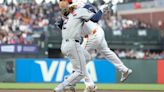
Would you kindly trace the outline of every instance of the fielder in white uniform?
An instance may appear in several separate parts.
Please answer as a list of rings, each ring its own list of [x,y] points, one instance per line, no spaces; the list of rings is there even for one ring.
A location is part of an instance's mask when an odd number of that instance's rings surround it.
[[[84,37],[82,45],[83,48],[87,50],[90,54],[94,53],[96,50],[96,52],[104,55],[107,60],[113,64],[114,64],[114,65],[122,74],[120,81],[122,82],[126,80],[128,76],[132,73],[132,70],[127,68],[118,57],[108,46],[104,35],[104,31],[101,26],[97,23],[91,22],[93,21],[88,21],[87,23],[86,21],[83,27],[82,36]],[[93,81],[88,72],[89,71],[86,71],[87,75],[86,74],[85,79],[84,81],[86,85],[86,87],[84,91],[85,92],[95,92],[95,85]],[[88,9],[88,10],[92,9],[91,11],[94,12],[96,11],[92,11],[93,9],[93,7],[91,5],[87,5],[83,3],[75,3],[78,4],[78,7],[84,7]],[[87,62],[88,64],[88,61]]]
[[[88,30],[86,29],[87,28],[91,29],[92,31],[92,33],[91,34],[86,36],[84,39],[83,43],[82,44],[83,48],[87,50],[90,54],[93,54],[95,51],[96,49],[96,52],[104,55],[106,59],[114,65],[122,74],[120,81],[122,82],[126,80],[124,79],[128,79],[127,78],[132,72],[132,70],[127,68],[121,61],[115,53],[111,50],[110,49],[108,46],[105,38],[103,29],[96,23],[94,23],[90,21],[84,24],[86,25],[83,27],[86,27],[85,30],[84,31]],[[86,90],[92,90],[93,87],[93,91],[95,87],[93,86],[95,85],[90,76],[88,72],[87,74],[89,75],[86,76],[86,80],[84,81],[86,85]],[[84,91],[87,92],[93,92],[91,91]]]
[[[90,12],[90,11],[84,8],[80,8],[68,7],[69,3],[67,0],[61,0],[59,3],[59,7],[61,8],[66,19],[64,21],[62,28],[62,41],[61,50],[63,54],[67,56],[70,60],[71,63],[73,67],[74,72],[71,73],[69,77],[60,84],[54,89],[54,92],[62,92],[66,87],[75,85],[78,82],[86,76],[86,60],[85,55],[87,54],[84,54],[84,50],[81,46],[80,43],[81,37],[81,33],[83,28],[84,22],[88,21],[89,20],[96,20],[93,18],[98,17],[99,17],[102,12],[100,11],[97,13]]]

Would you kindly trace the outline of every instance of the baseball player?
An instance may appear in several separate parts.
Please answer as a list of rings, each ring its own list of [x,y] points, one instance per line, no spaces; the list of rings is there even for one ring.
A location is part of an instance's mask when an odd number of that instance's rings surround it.
[[[69,58],[74,70],[66,80],[57,86],[54,90],[54,92],[61,92],[66,88],[74,85],[82,79],[83,79],[86,74],[86,61],[85,57],[84,50],[81,46],[80,43],[82,30],[83,28],[84,22],[91,20],[93,21],[97,21],[101,18],[102,12],[101,10],[96,13],[90,12],[90,11],[86,9],[81,7],[82,8],[75,8],[74,6],[70,7],[69,6],[70,2],[71,4],[70,0],[60,0],[59,5],[60,8],[65,19],[63,23],[62,30],[62,40],[61,49],[62,53],[68,57]],[[75,92],[74,88],[72,91]]]
[[[122,73],[120,81],[123,82],[125,81],[132,72],[132,70],[127,68],[118,57],[108,46],[105,38],[103,29],[101,27],[98,23],[93,23],[96,21],[92,22],[94,21],[87,21],[89,22],[85,22],[83,28],[82,32],[82,36],[84,37],[82,45],[84,49],[85,49],[91,54],[96,51],[96,52],[104,55],[107,60],[113,64],[114,64],[115,67]],[[85,92],[94,92],[96,91],[96,87],[87,70],[86,72],[87,75],[86,75],[84,80],[86,87],[84,91]],[[76,3],[78,7],[83,7],[95,13],[96,13],[95,9],[92,5],[81,3]],[[88,64],[88,61],[87,62]]]

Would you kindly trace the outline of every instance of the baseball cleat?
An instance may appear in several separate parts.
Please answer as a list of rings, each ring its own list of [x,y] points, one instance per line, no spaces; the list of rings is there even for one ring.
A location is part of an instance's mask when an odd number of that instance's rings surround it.
[[[87,86],[84,90],[84,92],[96,92],[97,86],[95,84],[94,86],[90,87],[92,86]]]
[[[72,87],[70,88],[71,92],[76,92],[74,87]]]
[[[72,86],[66,88],[65,87],[64,92],[76,92],[74,87],[70,87]]]
[[[132,74],[132,70],[130,69],[128,69],[127,72],[121,74],[121,77],[120,82],[123,82]]]

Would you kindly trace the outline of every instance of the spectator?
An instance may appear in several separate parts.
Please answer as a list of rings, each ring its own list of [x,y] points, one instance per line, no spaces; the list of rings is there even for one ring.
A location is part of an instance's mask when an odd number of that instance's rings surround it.
[[[42,5],[38,5],[34,2],[30,3],[19,3],[18,5],[14,5],[13,3],[6,5],[2,4],[1,6],[0,4],[0,25],[1,33],[5,33],[5,35],[0,34],[0,44],[4,44],[2,43],[9,44],[32,44],[35,36],[31,36],[36,33],[39,35],[44,31],[46,32],[48,29],[49,24],[52,28],[53,28],[55,21],[55,16],[58,16],[59,12],[58,14],[59,9],[56,3],[56,5],[55,5],[50,2],[51,3],[45,3],[44,1]],[[39,37],[41,37],[40,36],[36,36]]]

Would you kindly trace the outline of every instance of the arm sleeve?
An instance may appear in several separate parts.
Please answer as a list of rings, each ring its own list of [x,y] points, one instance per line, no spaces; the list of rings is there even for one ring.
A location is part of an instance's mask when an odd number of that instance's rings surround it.
[[[97,11],[97,9],[91,4],[86,4],[82,7],[87,9],[94,13],[98,12]]]
[[[84,19],[85,21],[89,21],[90,20],[94,22],[97,22],[101,19],[102,15],[103,14],[101,10],[100,10],[96,13],[94,13],[89,10],[85,8],[81,8],[79,11],[80,18]]]
[[[78,11],[79,15],[78,13],[78,17],[86,21],[89,21],[94,14],[94,13],[89,10],[85,8],[80,8]]]
[[[98,22],[101,18],[102,14],[103,14],[101,10],[100,10],[92,16],[90,20],[94,22]]]

